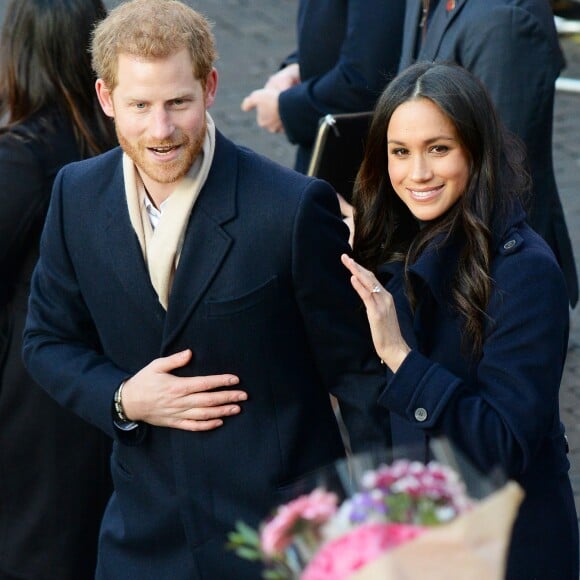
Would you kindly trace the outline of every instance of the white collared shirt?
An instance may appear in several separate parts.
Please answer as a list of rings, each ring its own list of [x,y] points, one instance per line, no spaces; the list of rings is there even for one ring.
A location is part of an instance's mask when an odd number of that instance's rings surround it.
[[[144,200],[145,206],[149,220],[153,230],[155,230],[159,223],[162,215],[164,206],[168,200],[168,199],[162,202],[159,209],[155,206],[147,195],[145,195]]]

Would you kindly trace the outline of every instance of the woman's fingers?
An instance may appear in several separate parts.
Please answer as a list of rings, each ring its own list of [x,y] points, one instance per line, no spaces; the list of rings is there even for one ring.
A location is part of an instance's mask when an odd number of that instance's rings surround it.
[[[369,294],[380,294],[383,289],[382,286],[374,274],[360,265],[353,259],[346,254],[342,254],[341,259],[342,263],[346,266],[353,276],[354,280],[352,280],[353,285],[363,300],[365,298],[360,294],[363,291]],[[357,284],[355,287],[355,280]]]

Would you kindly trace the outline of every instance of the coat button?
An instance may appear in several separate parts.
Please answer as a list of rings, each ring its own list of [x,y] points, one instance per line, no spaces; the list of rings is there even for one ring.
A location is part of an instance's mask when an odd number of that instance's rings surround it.
[[[414,415],[415,419],[419,422],[424,422],[427,418],[428,415],[426,409],[420,407],[415,410]]]
[[[507,242],[503,246],[505,250],[508,250],[512,248],[517,244],[516,240],[512,239]]]

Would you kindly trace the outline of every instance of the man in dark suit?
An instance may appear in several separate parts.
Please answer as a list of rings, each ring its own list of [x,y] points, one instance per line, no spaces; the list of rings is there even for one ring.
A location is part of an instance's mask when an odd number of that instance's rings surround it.
[[[404,4],[399,0],[300,0],[297,21],[297,51],[286,58],[280,71],[272,75],[263,88],[254,91],[241,103],[245,111],[256,109],[257,123],[271,132],[284,132],[291,143],[298,145],[295,168],[303,173],[307,171],[320,119],[328,114],[360,112],[371,110],[387,82],[395,75],[401,51]]]
[[[254,526],[285,498],[284,489],[300,476],[345,454],[328,392],[338,397],[354,449],[384,441],[375,403],[384,378],[347,273],[340,263],[340,254],[348,250],[347,229],[341,221],[335,193],[326,183],[308,178],[234,145],[217,131],[208,112],[217,90],[214,41],[206,19],[177,0],[134,0],[120,5],[96,28],[92,48],[98,98],[105,113],[114,119],[121,149],[64,168],[57,177],[33,281],[24,344],[24,358],[32,375],[56,400],[114,438],[111,466],[115,489],[101,527],[97,579],[135,579],[258,578],[259,568],[225,550],[226,535],[240,519]]]
[[[555,82],[565,63],[560,49],[551,8],[547,0],[407,0],[400,71],[416,61],[454,61],[472,72],[486,85],[505,125],[523,140],[527,150],[528,162],[533,182],[532,193],[529,203],[529,223],[548,243],[554,252],[566,278],[570,303],[573,307],[578,301],[578,280],[572,248],[554,175],[552,150],[553,113]]]

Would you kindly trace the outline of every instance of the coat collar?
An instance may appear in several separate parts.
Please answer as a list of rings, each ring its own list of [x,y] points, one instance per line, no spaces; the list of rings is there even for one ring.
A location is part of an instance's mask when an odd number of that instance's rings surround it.
[[[468,0],[455,0],[451,2],[447,0],[440,0],[431,18],[424,43],[419,52],[419,60],[424,61],[431,61],[436,59],[442,40],[445,35],[447,30],[462,11]]]
[[[164,343],[169,342],[180,330],[199,302],[200,298],[211,282],[226,256],[232,241],[222,226],[236,216],[237,151],[235,146],[216,130],[216,146],[213,162],[205,184],[194,207],[186,230],[180,262],[176,271],[169,299],[168,309],[165,313],[152,286],[139,243],[130,223],[126,201],[123,191],[123,175],[120,148],[115,153],[111,183],[103,195],[103,205],[108,215],[105,223],[111,269],[120,280],[127,293],[140,307],[146,316],[153,316],[161,322],[165,318]]]
[[[436,300],[441,304],[448,303],[450,299],[450,283],[463,246],[463,234],[458,234],[445,241],[443,235],[437,237],[425,250],[413,264],[409,266],[409,272],[428,287]],[[514,230],[525,221],[526,215],[524,210],[519,202],[514,202],[512,208],[503,215],[496,215],[492,221],[492,246],[494,254],[505,254],[506,239],[514,237]],[[382,265],[379,269],[379,273],[389,275],[402,274],[403,264],[399,262]]]
[[[469,0],[440,0],[438,5],[431,19],[424,45],[420,49],[418,58],[415,58],[415,48],[422,32],[419,25],[421,21],[423,8],[423,0],[407,0],[405,19],[405,30],[399,72],[412,65],[415,60],[426,61],[435,60],[445,32]]]
[[[211,283],[226,257],[233,240],[222,226],[237,216],[237,150],[233,144],[216,131],[216,147],[213,162],[205,184],[201,191],[197,202],[192,212],[185,236],[179,265],[176,272],[169,300],[166,321],[164,342],[168,343],[178,334],[188,318],[197,306],[203,294]]]
[[[164,311],[152,286],[137,235],[131,226],[124,188],[122,160],[122,150],[118,147],[111,154],[113,162],[110,181],[102,192],[102,205],[107,216],[105,223],[106,246],[110,263],[110,270],[118,277],[127,294],[140,308],[154,316],[158,322],[163,321]],[[95,223],[99,224],[99,218],[95,217]]]

